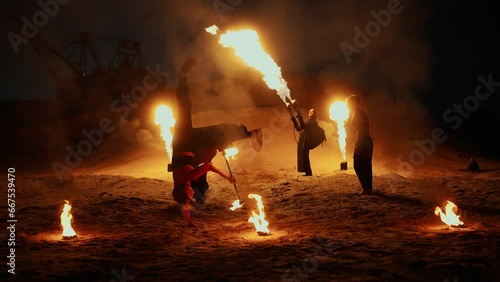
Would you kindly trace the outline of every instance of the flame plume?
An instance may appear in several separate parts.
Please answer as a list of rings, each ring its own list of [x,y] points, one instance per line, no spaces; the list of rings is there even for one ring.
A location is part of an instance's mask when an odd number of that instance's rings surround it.
[[[70,213],[71,207],[69,203],[69,201],[65,200],[65,204],[63,208],[63,210],[60,216],[61,222],[61,224],[63,228],[63,235],[62,233],[63,238],[68,238],[75,237],[76,233],[72,227],[71,223],[73,218],[72,214]]]
[[[261,235],[269,235],[270,233],[268,226],[269,224],[265,219],[264,205],[263,205],[261,196],[257,194],[250,194],[247,196],[251,199],[255,199],[257,201],[258,213],[258,214],[253,211],[252,210],[252,215],[249,219],[248,222],[249,222],[253,223],[255,227],[258,234]]]
[[[349,111],[346,103],[339,101],[332,103],[329,111],[330,115],[330,119],[336,122],[337,124],[339,138],[338,139],[339,146],[343,159],[346,160],[346,136],[347,138],[345,127],[345,123],[349,116]]]
[[[435,209],[435,214],[440,217],[441,221],[448,225],[449,226],[459,226],[464,224],[459,218],[461,217],[455,213],[458,211],[458,207],[452,202],[447,200],[447,204],[444,212],[438,205]]]
[[[244,30],[236,31],[229,30],[220,36],[219,43],[226,48],[232,47],[234,50],[236,55],[243,59],[247,65],[259,71],[263,76],[263,80],[269,88],[275,90],[285,104],[287,104],[286,99],[292,100],[287,83],[282,76],[281,69],[272,58],[269,54],[264,51],[259,41],[259,37],[256,31],[248,29]],[[205,29],[206,31],[214,35],[218,34],[218,27],[214,25]]]
[[[172,129],[175,124],[175,120],[173,117],[173,112],[168,106],[162,105],[156,109],[155,114],[155,124],[160,126],[161,130],[161,135],[165,143],[167,153],[170,161],[172,157],[172,142],[173,138]]]

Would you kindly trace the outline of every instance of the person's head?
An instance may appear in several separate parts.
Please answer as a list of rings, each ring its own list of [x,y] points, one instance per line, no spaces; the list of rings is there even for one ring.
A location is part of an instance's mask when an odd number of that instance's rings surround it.
[[[312,119],[316,119],[317,115],[317,113],[316,109],[312,109],[314,108],[310,109],[309,114],[309,118]]]
[[[347,107],[348,107],[350,112],[351,112],[357,109],[361,106],[361,98],[357,95],[350,95],[350,96],[346,98]]]

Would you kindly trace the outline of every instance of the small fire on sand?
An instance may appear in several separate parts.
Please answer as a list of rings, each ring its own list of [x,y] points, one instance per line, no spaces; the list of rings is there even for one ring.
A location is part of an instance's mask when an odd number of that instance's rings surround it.
[[[169,158],[171,161],[172,155],[172,144],[173,136],[172,129],[175,125],[175,121],[172,110],[168,106],[162,105],[156,109],[155,114],[155,124],[160,126],[161,131],[161,135],[165,143],[165,147]]]
[[[464,224],[465,223],[460,220],[460,216],[455,213],[458,212],[458,208],[453,202],[449,201],[448,200],[444,212],[438,205],[435,209],[435,214],[440,217],[441,221],[448,225],[449,227],[453,226],[454,227],[458,227]]]
[[[71,223],[73,218],[72,214],[70,212],[71,208],[72,208],[70,204],[69,205],[69,201],[65,200],[65,204],[63,208],[63,210],[60,217],[61,221],[61,224],[63,228],[63,233],[62,235],[64,239],[70,239],[76,237],[77,235],[73,228]]]
[[[261,196],[257,194],[250,194],[247,196],[251,199],[255,199],[257,202],[258,209],[258,213],[253,212],[252,210],[252,215],[249,219],[248,222],[249,222],[253,223],[259,236],[265,236],[270,235],[270,232],[268,228],[269,223],[265,219],[264,205],[263,205]]]
[[[329,111],[331,120],[337,122],[337,129],[339,137],[338,138],[339,147],[343,158],[343,162],[341,164],[341,170],[347,170],[346,153],[346,138],[347,136],[345,128],[345,123],[349,116],[349,111],[346,103],[339,101],[333,103],[330,107]]]

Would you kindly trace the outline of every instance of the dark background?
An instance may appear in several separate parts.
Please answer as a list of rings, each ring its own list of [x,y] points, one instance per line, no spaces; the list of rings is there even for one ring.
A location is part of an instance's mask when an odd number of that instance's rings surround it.
[[[74,0],[61,7],[59,14],[49,20],[49,24],[41,29],[40,34],[49,42],[57,43],[69,37],[76,31],[88,31],[95,35],[98,41],[98,53],[106,67],[113,53],[115,41],[122,36],[141,41],[143,45],[142,65],[161,65],[162,69],[173,70],[179,65],[179,51],[195,47],[201,28],[211,23],[226,26],[245,24],[257,27],[265,42],[273,42],[267,48],[286,74],[307,77],[320,76],[334,69],[341,76],[361,66],[360,62],[368,58],[372,61],[377,59],[377,54],[367,54],[378,47],[380,41],[401,40],[389,31],[383,31],[379,41],[371,43],[353,64],[347,65],[337,45],[343,40],[349,41],[353,34],[352,27],[366,23],[369,10],[383,8],[389,1],[359,1],[354,9],[347,9],[349,0],[332,3],[328,1],[318,1],[312,4],[307,1],[269,1],[244,1],[226,14],[226,20],[222,22],[211,1],[140,1],[124,3],[120,1],[88,1]],[[472,2],[442,1],[424,1],[400,2],[421,7],[426,11],[405,9],[403,18],[417,18],[401,23],[396,21],[390,25],[404,25],[407,31],[418,30],[419,44],[431,48],[424,56],[412,55],[414,61],[429,61],[424,67],[419,67],[414,73],[427,73],[426,79],[402,80],[400,84],[412,89],[413,94],[427,109],[436,125],[447,129],[448,133],[456,136],[473,149],[495,156],[500,156],[496,134],[500,128],[500,116],[498,112],[500,101],[498,90],[462,123],[460,128],[453,130],[443,119],[443,113],[455,103],[460,104],[466,96],[473,95],[478,82],[477,77],[492,74],[493,80],[500,81],[499,63],[500,37],[498,16],[493,1],[480,0]],[[4,83],[0,95],[1,100],[55,100],[56,85],[44,66],[29,45],[21,46],[20,54],[14,54],[8,40],[4,37]],[[25,16],[29,18],[40,9],[36,1],[8,1],[6,12],[20,17]],[[348,82],[356,83],[368,74],[377,72],[364,67],[362,75],[344,76]],[[332,25],[331,33],[321,30],[321,26],[346,21],[343,25]],[[408,63],[392,67],[403,72],[413,67]],[[374,84],[362,81],[364,89],[371,89]],[[8,33],[11,25],[7,22],[4,34]],[[388,76],[387,81],[399,79]]]

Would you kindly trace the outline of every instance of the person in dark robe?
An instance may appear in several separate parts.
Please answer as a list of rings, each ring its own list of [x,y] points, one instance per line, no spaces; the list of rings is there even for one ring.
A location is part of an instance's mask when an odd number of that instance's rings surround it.
[[[362,99],[356,95],[352,95],[347,98],[347,105],[349,109],[351,123],[356,132],[357,136],[353,157],[353,166],[356,174],[360,182],[362,189],[358,194],[372,194],[372,167],[373,145],[373,141],[370,135],[369,126],[369,119],[361,107]]]
[[[295,115],[292,112],[290,116],[296,130],[300,132],[299,139],[297,145],[297,171],[305,173],[304,176],[312,176],[312,172],[310,160],[309,155],[310,150],[316,147],[308,141],[313,136],[307,136],[312,134],[312,128],[319,128],[319,126],[316,119],[317,115],[317,111],[314,109],[310,109],[309,114],[309,118],[307,122],[304,122],[303,116],[299,114]]]
[[[478,162],[476,161],[475,157],[471,157],[467,168],[467,171],[474,172],[476,172],[480,170]]]

